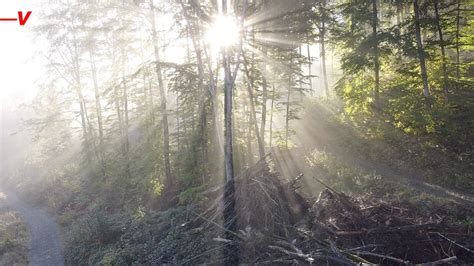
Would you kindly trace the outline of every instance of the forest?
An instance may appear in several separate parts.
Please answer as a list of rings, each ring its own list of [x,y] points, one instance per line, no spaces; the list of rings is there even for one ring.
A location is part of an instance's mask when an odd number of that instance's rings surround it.
[[[359,265],[364,264],[407,265],[474,264],[474,2],[468,0],[46,0],[40,2],[26,26],[31,33],[35,60],[41,63],[40,78],[35,81],[36,91],[28,101],[2,113],[2,165],[0,175],[0,265],[192,265],[201,264],[222,265],[260,264],[277,265]],[[18,130],[9,130],[6,117],[17,117]]]

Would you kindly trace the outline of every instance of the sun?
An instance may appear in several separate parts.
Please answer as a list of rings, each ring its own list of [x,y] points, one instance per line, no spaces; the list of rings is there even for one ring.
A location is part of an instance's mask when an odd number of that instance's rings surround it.
[[[205,35],[205,39],[207,43],[213,47],[218,49],[235,45],[238,42],[241,30],[235,17],[229,16],[219,15],[209,27]]]

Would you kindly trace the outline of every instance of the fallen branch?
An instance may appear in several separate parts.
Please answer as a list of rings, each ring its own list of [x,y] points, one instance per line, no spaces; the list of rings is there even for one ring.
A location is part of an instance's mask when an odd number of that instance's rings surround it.
[[[368,256],[378,257],[380,258],[389,260],[393,261],[407,265],[410,264],[410,261],[406,261],[398,258],[386,255],[379,254],[370,252],[362,251],[356,251],[355,254],[365,256],[363,255]]]
[[[438,231],[436,234],[448,241],[457,246],[469,252],[474,254],[474,251],[464,246],[459,244],[453,240],[449,238],[448,238],[440,233]]]
[[[458,260],[457,256],[452,256],[454,257],[450,257],[435,261],[424,263],[420,264],[423,266],[434,265],[443,265],[448,263],[452,263],[458,261]]]
[[[269,244],[269,249],[271,249],[279,251],[287,255],[296,259],[302,260],[308,263],[312,264],[317,260],[323,260],[336,262],[341,264],[342,265],[353,265],[353,263],[349,261],[345,260],[341,258],[320,254],[316,254],[312,255],[296,252],[290,251],[278,246],[270,245]]]
[[[334,231],[334,234],[338,236],[350,236],[366,234],[394,233],[399,232],[403,232],[417,230],[424,230],[436,228],[439,224],[429,223],[427,224],[411,225],[394,227],[376,228],[368,229],[364,229],[356,231]]]

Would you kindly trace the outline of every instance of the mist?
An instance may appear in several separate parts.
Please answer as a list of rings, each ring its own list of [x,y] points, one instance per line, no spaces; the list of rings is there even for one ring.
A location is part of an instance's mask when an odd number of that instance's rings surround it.
[[[10,0],[0,3],[0,34],[6,38],[0,42],[0,133],[0,265],[41,265],[284,264],[412,264],[473,263],[474,172],[473,153],[473,96],[472,5],[464,0],[365,1],[301,0],[173,0],[109,1],[45,0],[20,3]]]

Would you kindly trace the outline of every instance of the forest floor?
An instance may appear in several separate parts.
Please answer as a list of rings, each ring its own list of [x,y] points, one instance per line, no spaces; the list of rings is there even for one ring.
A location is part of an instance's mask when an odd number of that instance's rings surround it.
[[[334,260],[346,256],[364,262],[399,265],[416,263],[441,264],[474,262],[472,236],[474,197],[469,163],[458,160],[450,154],[420,138],[409,136],[388,125],[371,136],[364,132],[363,126],[355,126],[338,116],[338,106],[310,104],[293,125],[295,132],[289,149],[272,149],[272,156],[276,170],[295,193],[293,197],[299,198],[298,193],[302,194],[308,204],[302,204],[302,210],[308,210],[306,218],[298,219],[296,231],[289,234],[292,241],[267,241],[268,249],[276,251],[270,262],[289,262],[295,259],[303,264],[311,259],[326,260],[344,264],[344,261]],[[288,201],[289,196],[273,195],[282,189],[273,188],[258,192],[252,191],[252,195],[271,194],[270,201],[283,198],[282,202]],[[265,215],[273,218],[282,216],[278,206],[272,206],[277,212]],[[308,228],[299,227],[308,216],[310,221]],[[313,239],[325,239],[331,244],[324,246]],[[257,207],[247,207],[254,213],[264,213]],[[250,175],[248,180],[257,180],[261,174]],[[295,204],[290,204],[290,214]],[[265,254],[268,250],[255,253]],[[258,223],[252,222],[252,229]]]
[[[392,137],[365,138],[366,134],[338,120],[328,105],[313,105],[305,109],[301,120],[293,123],[296,133],[293,137],[295,146],[290,149],[272,149],[272,154],[236,175],[236,207],[242,264],[276,264],[289,263],[305,265],[330,261],[342,264],[367,263],[392,264],[474,262],[473,226],[474,198],[468,190],[472,187],[468,178],[465,191],[457,184],[448,183],[456,173],[469,177],[469,172],[451,159],[437,149],[429,150],[437,156],[432,158],[418,140],[397,135]],[[146,265],[179,264],[222,264],[222,247],[230,243],[222,237],[222,184],[218,183],[205,191],[192,202],[158,210],[153,205],[137,206],[132,203],[120,210],[114,210],[110,200],[97,205],[97,195],[88,195],[89,191],[83,191],[56,213],[62,213],[58,219],[63,227],[67,263],[77,265],[120,265],[136,263]],[[427,157],[437,163],[427,165],[423,159]],[[424,152],[419,161],[411,159]],[[305,178],[295,179],[301,172]],[[406,149],[412,150],[414,155],[407,154]]]
[[[305,176],[304,182],[318,194],[322,189],[318,183],[314,188],[315,181],[311,178],[321,169],[316,169],[308,163],[308,157],[316,150],[320,154],[332,157],[346,165],[364,172],[379,176],[387,185],[401,186],[449,201],[467,206],[474,210],[474,196],[472,192],[442,185],[431,181],[446,173],[433,173],[434,177],[428,180],[424,171],[415,163],[409,162],[401,155],[397,154],[384,158],[380,156],[384,149],[391,150],[397,149],[400,153],[400,147],[392,147],[398,144],[378,143],[378,150],[367,149],[362,141],[355,136],[362,136],[356,129],[349,127],[344,128],[335,121],[328,120],[333,111],[319,105],[312,105],[304,114],[301,120],[296,123],[297,132],[294,138],[296,142],[296,148],[285,151],[278,150],[276,157],[279,170],[286,179],[293,179],[301,173]],[[398,166],[403,163],[403,167]]]
[[[5,206],[19,214],[26,224],[30,238],[29,245],[29,260],[31,265],[44,265],[53,266],[64,265],[64,261],[62,253],[62,247],[59,234],[59,228],[52,217],[45,211],[41,209],[38,209],[27,204],[20,199],[12,192],[4,190],[3,195],[5,195]],[[15,263],[22,262],[17,260],[16,259]]]

